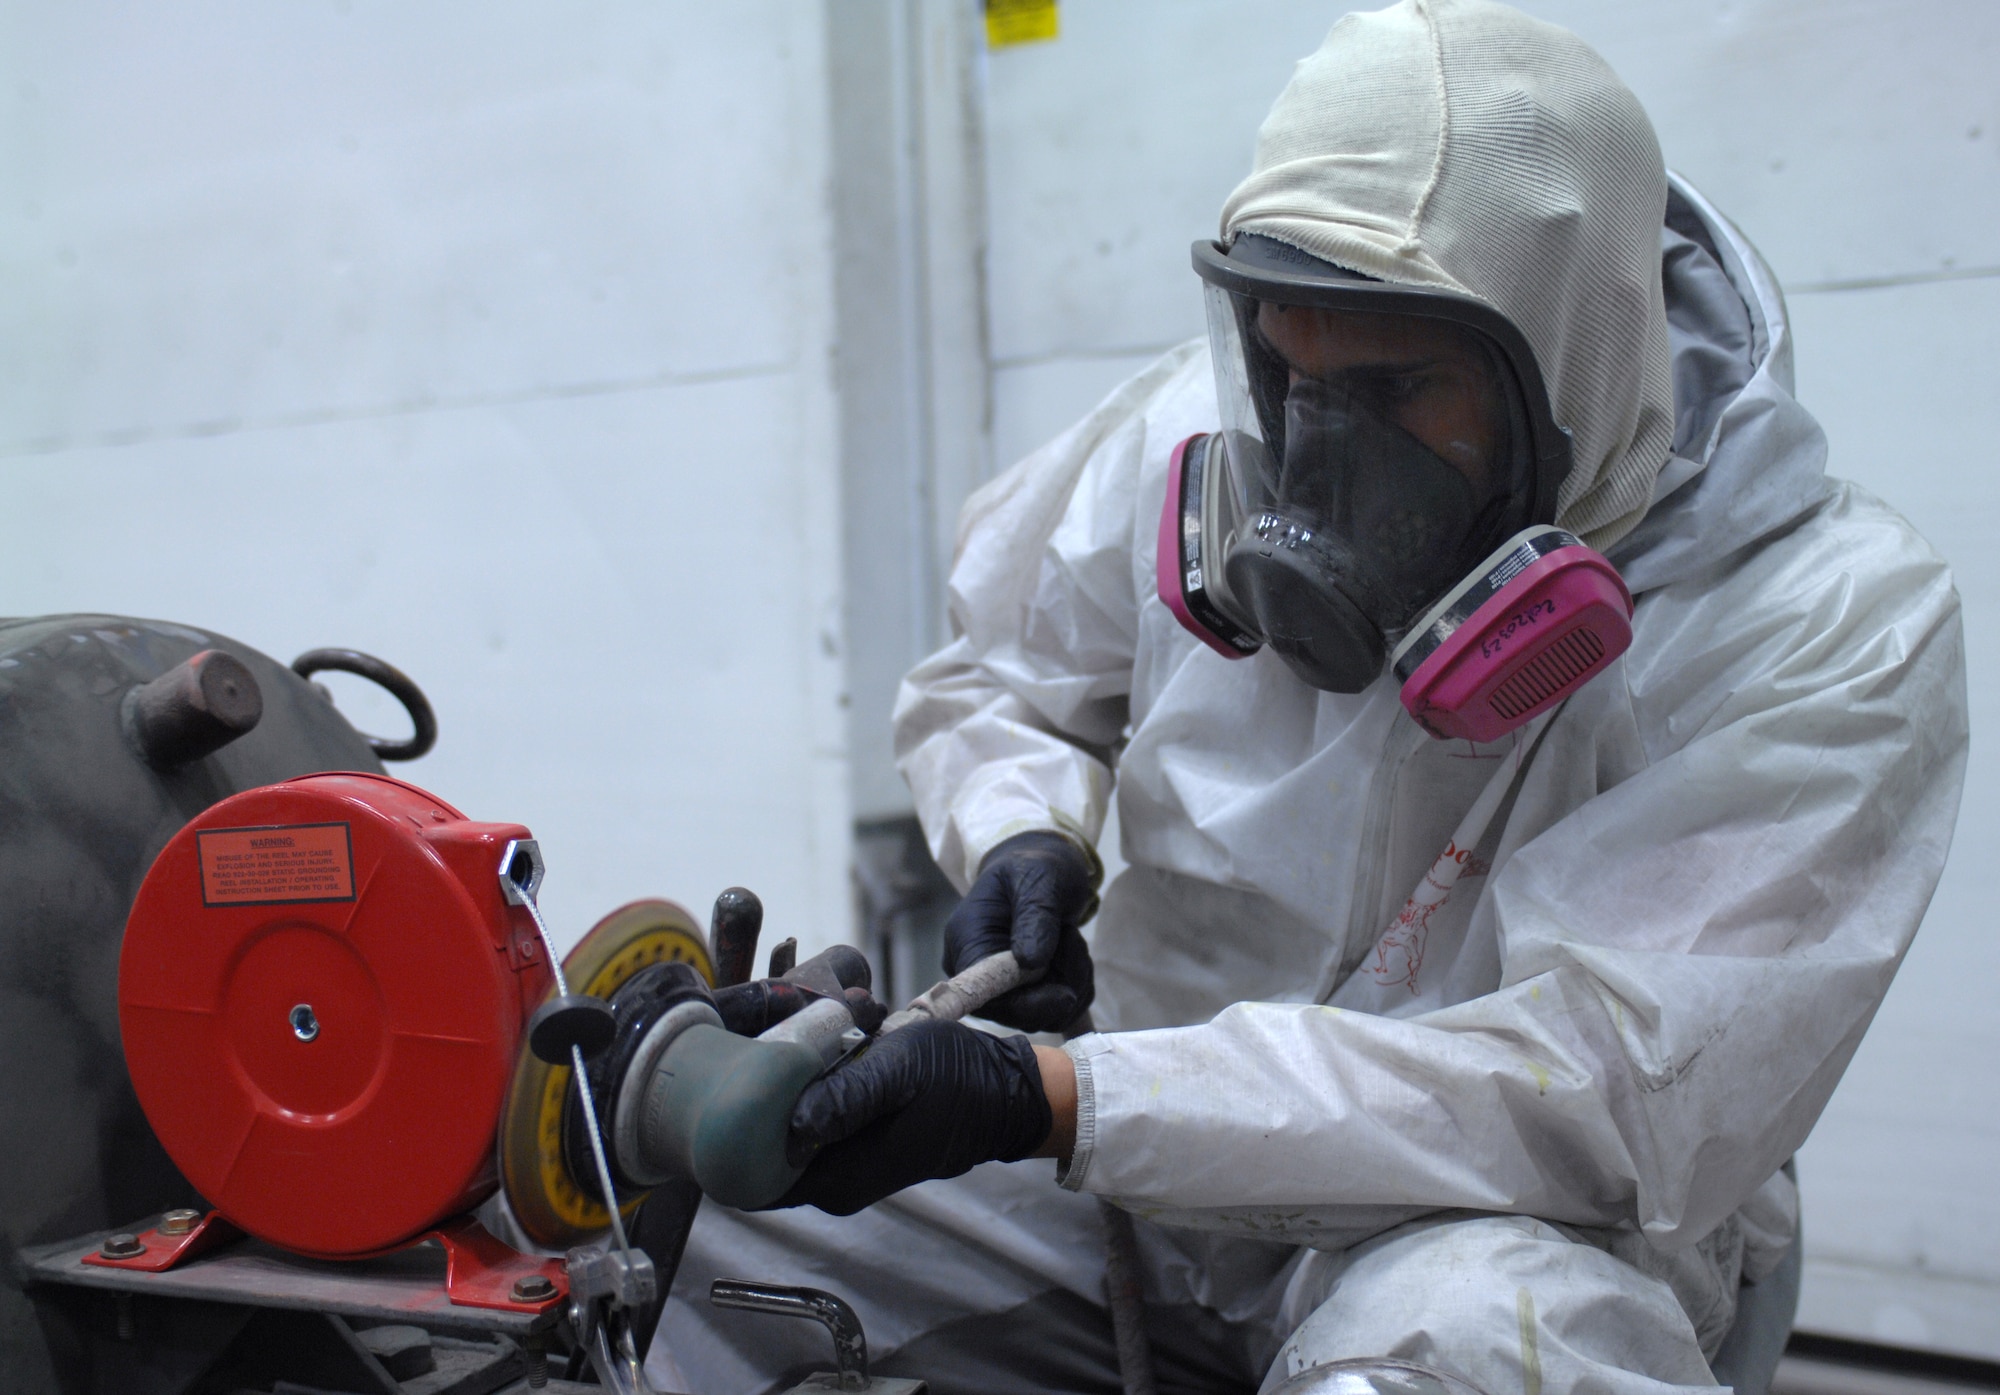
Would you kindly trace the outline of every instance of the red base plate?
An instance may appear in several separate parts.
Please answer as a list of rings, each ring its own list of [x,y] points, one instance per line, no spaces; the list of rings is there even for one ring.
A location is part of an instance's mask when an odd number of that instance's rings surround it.
[[[567,1299],[567,1276],[563,1260],[525,1255],[498,1239],[469,1214],[453,1218],[407,1242],[357,1259],[392,1253],[435,1239],[447,1256],[446,1290],[450,1303],[459,1306],[539,1314]],[[83,1264],[153,1273],[164,1272],[244,1234],[217,1211],[211,1211],[185,1234],[167,1235],[153,1227],[135,1233],[143,1249],[137,1254],[119,1258],[96,1253],[83,1256]],[[529,1300],[513,1297],[517,1283],[539,1276],[552,1286],[547,1295]]]

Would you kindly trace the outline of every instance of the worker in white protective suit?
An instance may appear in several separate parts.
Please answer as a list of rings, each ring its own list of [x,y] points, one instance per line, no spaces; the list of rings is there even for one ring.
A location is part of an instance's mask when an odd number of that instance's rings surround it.
[[[951,1024],[893,1034],[807,1091],[792,1122],[814,1160],[791,1198],[825,1208],[703,1215],[655,1349],[655,1374],[694,1390],[766,1390],[826,1363],[821,1335],[702,1302],[711,1278],[739,1273],[832,1288],[856,1304],[883,1371],[926,1377],[934,1391],[1116,1391],[1099,1197],[1137,1217],[1150,1340],[1161,1390],[1268,1390],[1355,1358],[1401,1358],[1493,1394],[1711,1387],[1742,1304],[1796,1252],[1797,1194],[1784,1166],[1812,1128],[1876,1009],[1934,890],[1956,814],[1967,736],[1959,605],[1944,564],[1892,509],[1824,473],[1825,440],[1794,397],[1783,298],[1754,249],[1690,187],[1670,180],[1637,100],[1577,38],[1482,0],[1409,0],[1340,21],[1278,99],[1216,241],[1195,250],[1212,334],[1165,356],[967,504],[950,589],[955,641],[910,674],[896,713],[898,749],[936,858],[969,898],[950,938],[956,960],[1008,943],[1044,977],[994,1018],[1039,1027],[1087,1007],[1096,1030],[1056,1047]],[[1476,605],[1512,585],[1508,551],[1594,587],[1600,654],[1577,651],[1490,741],[1432,735],[1493,716],[1497,687],[1468,708],[1410,664],[1411,644],[1477,668],[1458,631],[1513,644]],[[1103,892],[1087,944],[1095,843],[1115,793],[1127,867]]]

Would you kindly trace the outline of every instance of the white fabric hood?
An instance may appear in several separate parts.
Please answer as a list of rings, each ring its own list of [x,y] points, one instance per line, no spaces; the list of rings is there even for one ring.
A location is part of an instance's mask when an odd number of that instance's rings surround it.
[[[1223,206],[1222,237],[1258,232],[1370,277],[1467,293],[1506,313],[1530,341],[1547,384],[1556,418],[1574,437],[1574,464],[1559,496],[1558,522],[1605,550],[1645,515],[1674,433],[1674,397],[1658,244],[1668,187],[1656,136],[1638,101],[1596,53],[1570,33],[1485,0],[1406,0],[1388,9],[1343,17],[1317,52],[1302,61],[1259,132],[1254,169]]]

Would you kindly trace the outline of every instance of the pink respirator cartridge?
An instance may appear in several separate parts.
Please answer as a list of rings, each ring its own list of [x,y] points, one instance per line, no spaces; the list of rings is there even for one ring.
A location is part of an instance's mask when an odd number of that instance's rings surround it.
[[[1616,660],[1631,644],[1632,601],[1620,575],[1608,560],[1562,528],[1539,526],[1522,531],[1497,550],[1423,617],[1390,656],[1404,707],[1433,737],[1493,742],[1564,700]]]

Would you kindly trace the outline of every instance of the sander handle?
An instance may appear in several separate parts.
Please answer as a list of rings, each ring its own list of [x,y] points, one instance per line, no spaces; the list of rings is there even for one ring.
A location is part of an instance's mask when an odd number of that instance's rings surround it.
[[[951,978],[940,982],[914,999],[903,1009],[887,1018],[879,1030],[885,1034],[922,1020],[955,1021],[975,1012],[993,998],[1040,977],[1040,973],[1029,973],[1011,950],[1002,950],[975,963]]]

